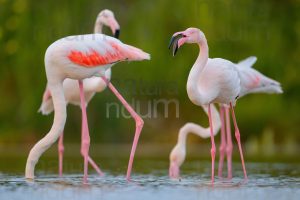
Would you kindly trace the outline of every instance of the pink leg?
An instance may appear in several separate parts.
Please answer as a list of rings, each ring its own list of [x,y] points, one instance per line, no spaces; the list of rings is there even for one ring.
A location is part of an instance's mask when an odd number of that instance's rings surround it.
[[[95,170],[100,176],[103,176],[104,175],[100,168],[98,166],[89,155],[88,157],[88,161],[89,163]],[[84,120],[82,118],[82,134],[83,134],[85,130],[83,129],[87,126],[84,124]],[[83,153],[82,156],[84,156]]]
[[[92,159],[89,155],[88,157],[88,161],[90,164],[100,176],[103,176],[104,174],[98,166]]]
[[[212,166],[211,179],[213,185],[214,183],[214,170],[215,154],[216,151],[214,139],[213,130],[211,115],[211,111],[210,104],[208,106],[208,111],[209,121],[211,136],[211,141],[212,145],[211,152],[212,162]]]
[[[89,163],[101,177],[102,176],[104,175],[100,168],[98,166],[89,155],[88,157],[88,161]],[[86,127],[83,120],[82,121],[82,135],[84,131],[84,127]],[[82,156],[84,156],[83,153]]]
[[[82,81],[79,81],[80,95],[81,100],[82,116],[82,142],[81,153],[84,158],[84,183],[88,182],[87,181],[87,179],[88,167],[86,163],[89,162],[91,165],[96,171],[100,176],[103,176],[103,172],[101,170],[97,165],[92,159],[89,155],[90,138],[89,134],[87,117],[86,110],[86,106],[85,99],[83,91],[83,85]]]
[[[78,82],[79,82],[80,95],[82,114],[82,126],[81,151],[82,156],[83,154],[84,160],[84,172],[83,183],[87,183],[88,171],[88,159],[89,155],[90,139],[88,127],[87,117],[86,110],[86,105],[83,88],[83,83],[80,79]]]
[[[242,149],[240,138],[240,134],[237,124],[235,115],[234,110],[234,109],[231,103],[230,102],[230,107],[232,112],[232,116],[234,124],[235,130],[235,135],[238,145],[241,159],[242,163],[243,170],[244,174],[244,178],[247,179],[247,175],[245,166],[244,161]]]
[[[225,129],[224,112],[225,109],[222,105],[220,108],[221,124],[221,142],[219,151],[220,151],[219,165],[218,172],[218,176],[221,177],[222,177],[223,166],[225,154],[226,146],[226,140]]]
[[[110,89],[116,96],[121,102],[125,107],[130,114],[134,119],[136,124],[136,127],[134,139],[132,147],[129,161],[127,171],[126,179],[129,180],[130,180],[131,172],[135,153],[139,138],[141,131],[143,127],[144,122],[142,119],[133,109],[126,101],[122,96],[110,82],[104,77],[101,78],[106,82],[106,83]]]
[[[227,160],[228,176],[228,179],[231,179],[232,177],[232,151],[233,147],[231,133],[231,129],[229,108],[225,108],[226,127],[227,139],[227,144],[226,148]]]
[[[58,145],[59,161],[59,177],[62,177],[63,167],[63,155],[64,151],[63,138],[63,132],[59,138]]]

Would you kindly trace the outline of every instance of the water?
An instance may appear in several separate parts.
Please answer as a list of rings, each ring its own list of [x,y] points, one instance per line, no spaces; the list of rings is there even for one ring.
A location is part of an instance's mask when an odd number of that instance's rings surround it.
[[[271,163],[247,163],[249,178],[248,182],[244,182],[242,173],[239,162],[234,164],[234,178],[230,181],[216,178],[215,186],[211,187],[209,174],[210,162],[204,162],[194,161],[184,164],[181,180],[170,180],[167,175],[167,162],[144,161],[143,164],[138,164],[133,174],[131,182],[125,181],[125,177],[115,170],[107,171],[104,177],[100,177],[96,174],[90,174],[89,179],[89,183],[85,185],[82,184],[82,174],[77,173],[64,175],[64,178],[58,178],[56,173],[52,173],[48,174],[42,171],[38,171],[37,178],[34,182],[29,182],[24,179],[22,175],[12,175],[8,173],[4,173],[0,174],[0,199],[20,199],[24,200],[59,199],[71,199],[75,200],[80,199],[137,199],[141,200],[162,199],[170,199],[174,200],[189,199],[220,199],[224,200],[229,199],[257,200],[262,199],[289,199],[287,200],[299,199],[300,195],[300,164]],[[150,168],[141,172],[147,166]]]

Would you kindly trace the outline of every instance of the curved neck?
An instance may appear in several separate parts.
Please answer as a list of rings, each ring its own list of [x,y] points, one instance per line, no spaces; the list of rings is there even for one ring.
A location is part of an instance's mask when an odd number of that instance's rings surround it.
[[[98,21],[96,20],[94,28],[94,33],[102,33],[103,25],[104,24],[100,21]]]
[[[191,133],[196,135],[202,138],[209,138],[210,136],[210,127],[205,128],[197,124],[189,122],[190,123],[187,123],[180,129],[178,137],[178,145],[181,145],[185,147],[188,134]],[[214,105],[215,104],[211,104],[211,111],[212,117],[211,115],[213,130],[213,135],[216,135],[220,129],[221,127],[221,119],[218,111]],[[202,106],[202,107],[206,114],[208,114],[208,106]]]
[[[66,112],[66,105],[63,88],[62,82],[58,82],[60,83],[53,84],[49,84],[48,86],[52,96],[54,107],[55,112],[54,117],[54,121],[50,131],[48,132],[46,136],[41,139],[31,150],[27,160],[26,167],[26,177],[29,178],[33,178],[34,176],[34,168],[40,157],[58,138],[61,134],[63,132],[66,120],[67,115]]]
[[[180,129],[178,137],[178,145],[182,146],[186,146],[187,137],[190,133],[194,134],[203,138],[206,138],[210,136],[210,128],[203,128],[203,127],[193,123],[187,123]]]
[[[51,132],[57,132],[58,135],[63,131],[66,120],[67,115],[66,112],[66,103],[63,88],[63,84],[61,83],[60,83],[53,85],[49,85],[49,89],[51,93],[53,101],[55,113],[54,114],[54,120],[53,125],[50,131]]]
[[[48,86],[51,93],[52,98],[54,107],[54,119],[53,124],[50,131],[49,132],[39,143],[43,142],[47,143],[51,143],[55,142],[62,132],[63,132],[67,116],[66,109],[66,103],[64,95],[63,87],[62,83],[60,83],[53,85],[49,84]],[[47,146],[49,145],[44,145],[40,153],[44,152],[48,147]]]
[[[190,99],[194,102],[202,102],[203,96],[200,92],[198,88],[198,80],[201,73],[205,67],[207,63],[209,54],[209,50],[207,42],[205,38],[205,36],[198,44],[200,51],[195,63],[190,71],[188,78],[187,87],[188,94]]]

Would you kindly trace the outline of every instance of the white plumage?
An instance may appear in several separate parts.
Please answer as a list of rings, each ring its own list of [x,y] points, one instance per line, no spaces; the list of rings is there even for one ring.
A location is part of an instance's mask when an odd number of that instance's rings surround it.
[[[255,93],[259,93],[278,94],[282,93],[282,89],[280,83],[272,79],[267,77],[256,70],[252,67],[258,59],[254,55],[245,59],[234,65],[237,69],[239,74],[240,80],[241,90],[239,94],[239,98],[248,94]],[[180,175],[180,167],[184,162],[186,155],[186,142],[188,134],[191,133],[203,138],[210,138],[210,127],[204,128],[199,125],[194,123],[188,122],[179,130],[178,139],[177,143],[172,150],[170,154],[170,169],[169,173],[170,177],[174,178],[178,178]],[[218,133],[221,127],[221,121],[220,116],[218,112],[214,106],[212,106],[212,119],[214,135]],[[206,113],[207,115],[207,106],[202,106]]]
[[[48,84],[48,88],[52,96],[55,114],[52,127],[45,137],[40,140],[31,150],[27,160],[25,174],[26,178],[33,179],[35,166],[39,158],[61,135],[64,129],[67,116],[66,113],[66,100],[65,100],[63,83],[66,78],[78,80],[80,89],[80,97],[83,121],[82,132],[82,140],[81,153],[84,158],[84,182],[87,182],[87,175],[88,169],[87,165],[90,160],[89,153],[89,148],[90,142],[86,111],[86,103],[84,98],[84,94],[82,80],[86,78],[90,78],[94,76],[100,76],[121,101],[133,116],[137,124],[136,133],[128,167],[127,177],[129,180],[131,171],[134,155],[138,140],[143,124],[142,119],[138,116],[124,99],[105,77],[105,71],[118,62],[125,61],[137,61],[150,59],[150,55],[135,47],[127,45],[116,39],[102,34],[91,34],[87,35],[81,35],[63,38],[50,45],[46,51],[45,56],[45,65]]]
[[[206,38],[203,32],[196,28],[189,28],[184,31],[175,33],[172,38],[169,48],[173,45],[173,55],[175,55],[178,49],[185,43],[193,43],[198,45],[200,50],[198,57],[189,74],[187,84],[187,91],[189,99],[195,104],[203,107],[208,106],[208,116],[210,125],[209,127],[212,146],[211,150],[212,164],[212,183],[214,183],[214,169],[216,146],[215,148],[214,136],[216,133],[215,128],[219,129],[219,127],[214,127],[214,119],[221,119],[213,116],[210,105],[214,103],[225,105],[230,107],[235,129],[235,134],[238,145],[245,179],[247,179],[247,175],[244,161],[239,129],[236,120],[234,109],[235,103],[238,98],[250,92],[250,88],[254,92],[261,92],[265,89],[272,90],[272,92],[280,92],[280,84],[264,76],[255,70],[248,66],[255,64],[256,58],[253,57],[236,64],[224,59],[219,58],[209,59],[209,50]],[[179,166],[183,163],[185,155],[185,149],[183,150],[185,142],[180,142],[179,145],[176,145],[170,155],[170,166],[169,173],[171,177],[179,177]],[[203,128],[194,124],[190,124],[186,127],[185,125],[182,130],[187,131],[189,128],[200,136],[207,135]],[[179,140],[186,137],[180,137],[182,135],[186,136],[187,133],[179,134]],[[203,131],[201,133],[196,131]]]
[[[101,11],[98,15],[96,20],[94,29],[94,33],[102,33],[103,26],[108,26],[111,30],[115,37],[119,37],[119,32],[120,27],[114,16],[114,13],[111,11],[106,9]],[[83,86],[84,94],[86,102],[86,107],[96,92],[101,92],[106,88],[106,84],[101,77],[92,77],[91,78],[87,78],[83,80]],[[66,78],[63,82],[63,89],[66,101],[66,105],[71,104],[78,106],[80,106],[80,94],[77,80]],[[47,85],[43,96],[43,100],[41,105],[38,111],[44,115],[47,115],[54,111],[53,101],[49,90]],[[59,176],[62,176],[63,166],[63,155],[64,151],[63,138],[63,132],[59,139],[58,145],[59,165]],[[93,167],[97,172],[98,174],[102,175],[103,173],[94,161],[90,157],[90,162]],[[107,80],[111,80],[111,70],[110,68],[105,71],[105,76]],[[82,39],[81,37],[76,39]]]

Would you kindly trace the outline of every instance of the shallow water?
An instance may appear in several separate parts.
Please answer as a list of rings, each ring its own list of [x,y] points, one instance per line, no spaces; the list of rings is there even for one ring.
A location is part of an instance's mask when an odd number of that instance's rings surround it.
[[[153,199],[224,199],[241,199],[245,200],[250,199],[290,199],[299,199],[300,195],[300,164],[291,164],[275,163],[271,164],[265,163],[247,163],[247,167],[249,176],[249,180],[244,183],[242,170],[235,170],[234,174],[235,178],[230,181],[225,179],[216,179],[214,186],[210,184],[209,170],[210,166],[210,162],[201,163],[201,170],[196,162],[186,163],[182,171],[182,176],[181,180],[170,180],[167,175],[167,170],[159,168],[167,163],[158,162],[156,169],[153,164],[154,170],[146,173],[133,172],[132,181],[128,183],[125,179],[124,175],[119,175],[113,172],[106,172],[105,176],[100,177],[96,174],[89,174],[89,183],[85,185],[82,184],[82,174],[67,174],[62,178],[58,178],[56,174],[46,174],[40,170],[35,181],[36,182],[28,182],[20,175],[0,174],[0,199],[27,199],[31,200],[50,199],[95,199],[140,199],[144,200]],[[238,163],[234,163],[234,168],[238,169],[240,167]]]

